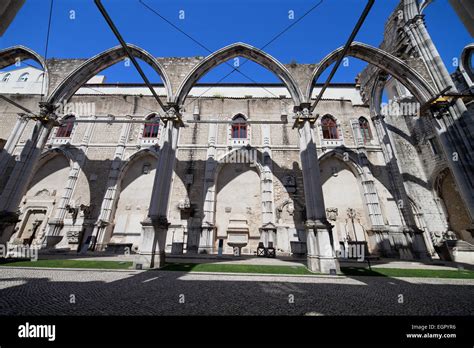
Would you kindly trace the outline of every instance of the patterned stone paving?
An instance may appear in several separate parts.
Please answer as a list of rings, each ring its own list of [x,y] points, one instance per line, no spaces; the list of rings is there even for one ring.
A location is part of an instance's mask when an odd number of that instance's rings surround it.
[[[181,272],[159,271],[120,271],[28,269],[1,267],[0,272],[0,315],[222,315],[442,315],[474,315],[474,280],[370,277],[312,277],[252,275],[194,274]],[[399,303],[401,294],[404,302]]]

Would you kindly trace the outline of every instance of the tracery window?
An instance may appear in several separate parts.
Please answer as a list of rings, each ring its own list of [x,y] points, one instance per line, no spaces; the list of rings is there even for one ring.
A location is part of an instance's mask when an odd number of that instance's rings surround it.
[[[247,123],[245,118],[241,115],[238,115],[233,118],[232,123],[232,131],[231,133],[232,139],[246,139],[247,137]]]
[[[149,118],[148,117],[147,123],[145,123],[142,136],[144,138],[154,138],[158,137],[159,131],[160,121],[158,116],[155,115]]]
[[[360,117],[359,120],[359,126],[361,135],[364,142],[365,143],[367,143],[371,141],[372,140],[372,136],[369,123],[367,119],[364,117]]]

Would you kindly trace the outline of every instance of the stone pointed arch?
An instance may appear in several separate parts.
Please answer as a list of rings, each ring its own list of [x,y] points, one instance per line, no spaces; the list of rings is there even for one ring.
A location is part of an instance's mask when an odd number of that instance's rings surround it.
[[[135,161],[139,159],[147,156],[151,156],[158,160],[158,153],[150,149],[146,148],[147,149],[142,149],[134,153],[128,158],[122,162],[119,168],[118,180],[119,182],[123,179],[124,175],[127,171],[133,164]]]
[[[347,166],[355,176],[357,179],[363,175],[363,170],[358,163],[357,158],[358,154],[346,148],[335,148],[331,150],[324,153],[320,155],[318,159],[321,164],[325,160],[332,158],[335,158],[339,160],[343,163],[347,165]]]
[[[227,160],[241,151],[251,151],[255,150],[255,148],[249,147],[242,147],[240,148],[235,148],[226,153],[219,157],[216,161],[217,165],[216,170],[216,179],[223,167],[227,164]],[[262,175],[263,171],[264,171],[262,161],[261,163],[261,158],[258,157],[260,156],[256,156],[256,160],[253,164],[259,175]],[[232,162],[228,162],[231,163],[232,165]]]
[[[21,45],[16,45],[18,46],[14,46],[0,50],[0,70],[15,63],[18,59],[23,60],[30,59],[34,60],[39,63],[42,67],[44,71],[47,71],[46,63],[43,57],[36,52],[26,47]]]
[[[462,52],[460,61],[459,62],[459,69],[461,73],[465,79],[467,84],[469,88],[473,86],[474,84],[474,68],[472,65],[471,60],[474,53],[474,43],[468,44],[470,45],[465,46]]]
[[[385,72],[378,70],[376,73],[374,81],[372,88],[370,92],[370,100],[369,105],[370,117],[374,117],[381,114],[381,106],[383,97],[383,93],[385,86],[387,82],[387,76]]]
[[[52,92],[48,99],[48,102],[54,104],[68,99],[84,84],[91,78],[101,71],[113,65],[127,57],[126,53],[122,46],[116,46],[94,56],[83,63],[69,74]],[[126,44],[133,56],[142,60],[148,64],[158,73],[162,80],[166,90],[168,100],[172,100],[172,93],[170,80],[163,66],[147,51],[133,44]]]
[[[299,105],[303,101],[302,94],[295,80],[286,67],[275,58],[267,53],[248,44],[238,42],[222,48],[209,55],[197,64],[188,74],[182,82],[177,91],[176,95],[175,104],[182,105],[194,84],[204,75],[209,71],[218,65],[228,60],[238,56],[246,58],[266,68],[277,75],[279,79],[283,82],[289,91],[295,105]]]
[[[44,83],[46,87],[45,94],[48,94],[49,78],[48,69],[45,61],[43,57],[33,50],[27,47],[21,45],[17,45],[11,47],[0,50],[0,69],[7,67],[16,63],[18,59],[23,60],[31,59],[35,61],[40,64],[43,70],[44,74]]]
[[[424,103],[437,94],[435,89],[417,72],[400,59],[385,51],[375,47],[359,42],[353,42],[348,50],[347,55],[363,60],[375,66],[391,75],[398,80],[417,98],[420,103]],[[344,47],[340,47],[329,54],[323,59],[313,71],[311,78],[308,82],[305,96],[307,101],[311,101],[311,96],[314,85],[314,81],[318,79],[323,72],[333,63],[337,61],[339,55]]]
[[[56,148],[50,149],[42,153],[39,158],[38,162],[36,165],[36,169],[38,169],[42,166],[44,165],[50,160],[57,156],[64,156],[68,161],[71,169],[76,161],[76,160],[72,154],[67,148],[62,147],[58,147]]]

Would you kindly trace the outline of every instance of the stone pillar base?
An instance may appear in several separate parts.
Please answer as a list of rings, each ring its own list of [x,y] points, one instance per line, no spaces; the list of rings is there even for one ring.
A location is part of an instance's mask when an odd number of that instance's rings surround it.
[[[340,271],[339,263],[336,258],[332,257],[322,257],[318,256],[308,255],[307,258],[307,266],[310,271],[315,273],[330,274],[332,272],[339,273]]]
[[[138,254],[137,260],[134,263],[135,269],[140,263],[142,269],[159,268],[165,266],[165,255],[166,237],[169,224],[165,218],[149,218],[142,222],[142,239]]]
[[[331,241],[331,230],[332,226],[326,221],[313,221],[309,220],[306,222],[307,242],[307,263],[308,269],[312,272],[327,274],[336,274],[340,272],[339,262],[336,258]]]
[[[198,252],[200,254],[210,254],[214,253],[214,245],[215,227],[211,226],[202,227],[199,243]]]
[[[165,255],[164,251],[162,252],[152,253],[140,252],[136,257],[133,263],[133,268],[136,269],[145,269],[160,268],[165,266]]]
[[[198,254],[215,254],[214,247],[210,246],[206,246],[206,247],[203,246],[198,248]]]

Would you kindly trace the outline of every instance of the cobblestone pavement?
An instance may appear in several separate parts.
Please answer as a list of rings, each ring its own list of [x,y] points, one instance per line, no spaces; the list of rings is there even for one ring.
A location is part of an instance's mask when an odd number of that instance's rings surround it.
[[[163,271],[113,271],[77,270],[26,269],[2,267],[0,271],[0,315],[210,315],[398,315],[474,315],[474,280],[371,277],[319,277],[204,274]]]

